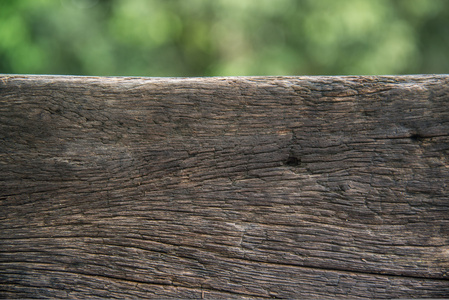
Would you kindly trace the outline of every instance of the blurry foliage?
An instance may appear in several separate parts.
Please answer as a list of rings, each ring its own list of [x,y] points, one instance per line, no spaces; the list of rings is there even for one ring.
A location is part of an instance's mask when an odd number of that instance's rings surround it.
[[[449,73],[449,1],[444,0],[196,0],[4,0],[0,2],[0,73],[161,76],[276,75],[318,75],[434,73]]]

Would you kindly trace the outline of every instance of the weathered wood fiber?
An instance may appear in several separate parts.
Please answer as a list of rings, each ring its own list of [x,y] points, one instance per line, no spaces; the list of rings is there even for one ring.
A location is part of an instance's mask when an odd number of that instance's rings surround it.
[[[0,296],[10,298],[130,298],[134,297],[177,298],[333,298],[337,297],[364,298],[449,297],[449,76],[349,77],[277,77],[162,79],[35,76],[3,76],[0,83]]]

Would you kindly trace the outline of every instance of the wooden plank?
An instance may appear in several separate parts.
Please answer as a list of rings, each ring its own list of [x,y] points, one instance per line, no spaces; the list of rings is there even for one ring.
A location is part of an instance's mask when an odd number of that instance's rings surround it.
[[[364,298],[449,297],[449,76],[313,77],[177,78],[114,78],[2,75],[0,84],[0,297],[25,297],[90,298],[94,297],[258,298],[339,297]]]

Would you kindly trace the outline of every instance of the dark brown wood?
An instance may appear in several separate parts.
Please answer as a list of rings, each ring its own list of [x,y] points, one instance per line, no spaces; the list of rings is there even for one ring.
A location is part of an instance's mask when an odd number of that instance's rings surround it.
[[[337,297],[366,298],[449,297],[449,76],[331,77],[167,78],[114,78],[2,75],[0,83],[0,296],[10,298],[152,298],[333,298]]]

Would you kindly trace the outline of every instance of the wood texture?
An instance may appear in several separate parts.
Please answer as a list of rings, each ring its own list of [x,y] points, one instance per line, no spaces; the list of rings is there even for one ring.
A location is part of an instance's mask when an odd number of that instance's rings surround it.
[[[449,297],[449,76],[347,77],[259,77],[237,78],[112,78],[2,75],[0,83],[0,296],[10,298],[240,298],[366,298]]]

